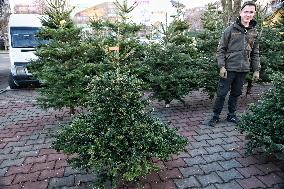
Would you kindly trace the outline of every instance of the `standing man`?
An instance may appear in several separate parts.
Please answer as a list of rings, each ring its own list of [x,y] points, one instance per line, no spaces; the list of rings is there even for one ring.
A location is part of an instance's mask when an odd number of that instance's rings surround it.
[[[242,94],[242,90],[245,79],[247,73],[252,69],[253,73],[253,80],[255,81],[259,79],[260,64],[259,57],[259,52],[258,35],[255,26],[256,26],[256,22],[253,18],[256,12],[256,4],[252,1],[246,1],[242,6],[240,11],[240,15],[234,23],[225,29],[221,38],[217,51],[217,56],[218,66],[220,69],[220,79],[218,82],[217,93],[217,97],[214,106],[213,111],[214,115],[207,125],[214,126],[219,120],[219,116],[223,108],[224,103],[226,95],[230,91],[228,103],[228,110],[227,121],[229,122],[238,123],[239,121],[236,115],[236,111],[237,101],[238,97]]]

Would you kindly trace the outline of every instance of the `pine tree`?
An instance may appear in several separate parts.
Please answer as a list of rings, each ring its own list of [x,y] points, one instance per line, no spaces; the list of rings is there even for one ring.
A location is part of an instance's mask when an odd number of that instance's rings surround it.
[[[124,39],[128,26],[127,22],[120,23],[111,24],[111,28],[117,28],[116,36],[111,37],[107,34],[100,46],[107,46],[106,55],[104,58],[105,70],[100,72],[92,78],[89,86],[88,99],[88,114],[82,115],[73,120],[71,124],[65,127],[59,132],[55,142],[53,144],[54,148],[68,154],[78,154],[75,158],[71,160],[71,164],[76,167],[85,168],[97,174],[98,178],[97,187],[104,188],[114,188],[121,181],[135,181],[140,177],[158,168],[153,164],[152,158],[166,159],[170,154],[177,153],[185,147],[187,140],[183,137],[177,135],[175,130],[170,128],[159,120],[151,116],[151,112],[146,111],[148,104],[147,100],[143,96],[143,82],[138,78],[139,74],[134,73],[136,69],[133,63],[137,61],[137,57],[126,47],[120,45],[124,43],[119,39]],[[122,5],[117,2],[121,15],[127,15],[129,9],[125,0]],[[112,45],[118,45],[113,48],[109,42],[104,42],[115,38]],[[132,41],[129,35],[128,40]],[[122,32],[124,28],[126,32]]]
[[[70,113],[74,113],[74,109],[75,107],[84,105],[86,98],[85,94],[86,92],[86,88],[89,82],[87,77],[90,73],[92,69],[92,64],[88,64],[88,52],[91,47],[82,41],[81,29],[75,26],[70,16],[72,10],[68,10],[65,5],[65,1],[56,0],[52,0],[48,3],[48,7],[46,11],[46,16],[42,21],[42,27],[38,34],[39,39],[48,40],[48,43],[41,46],[36,50],[36,54],[39,58],[31,63],[30,68],[34,76],[38,78],[43,84],[39,91],[38,103],[44,108],[53,108],[60,109],[66,107],[70,107]]]

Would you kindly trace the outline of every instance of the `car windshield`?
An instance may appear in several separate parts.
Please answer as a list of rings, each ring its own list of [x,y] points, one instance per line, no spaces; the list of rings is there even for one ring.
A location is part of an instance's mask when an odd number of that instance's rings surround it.
[[[10,28],[11,40],[11,44],[13,48],[32,48],[36,47],[41,44],[47,43],[47,41],[41,41],[36,38],[35,34],[38,32],[39,28],[35,27],[12,27]]]

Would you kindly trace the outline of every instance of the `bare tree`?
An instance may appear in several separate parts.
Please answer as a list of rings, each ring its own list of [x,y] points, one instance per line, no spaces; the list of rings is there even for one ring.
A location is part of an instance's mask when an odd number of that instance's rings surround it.
[[[7,49],[8,43],[7,32],[7,28],[8,18],[10,14],[10,5],[8,1],[9,0],[0,0],[0,37],[2,41],[3,39],[4,43],[5,49]]]
[[[45,0],[34,0],[33,3],[34,6],[36,7],[37,13],[42,14],[44,14],[45,10],[47,6],[47,4]]]
[[[235,21],[235,20],[239,14],[239,13],[241,6],[241,1],[243,0],[221,0],[221,3],[223,11],[223,23],[224,21],[225,25],[229,25],[231,22]]]

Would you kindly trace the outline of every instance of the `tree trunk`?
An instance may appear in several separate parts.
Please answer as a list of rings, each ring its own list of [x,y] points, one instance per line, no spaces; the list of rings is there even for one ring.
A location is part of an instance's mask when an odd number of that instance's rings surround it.
[[[235,21],[239,14],[239,13],[241,6],[241,0],[221,0],[221,4],[223,9],[224,14],[223,18],[223,22],[224,22],[226,26],[230,25],[230,23]]]
[[[241,0],[234,0],[233,13],[231,19],[232,22],[236,20],[235,19],[239,16],[239,12],[241,8]]]

